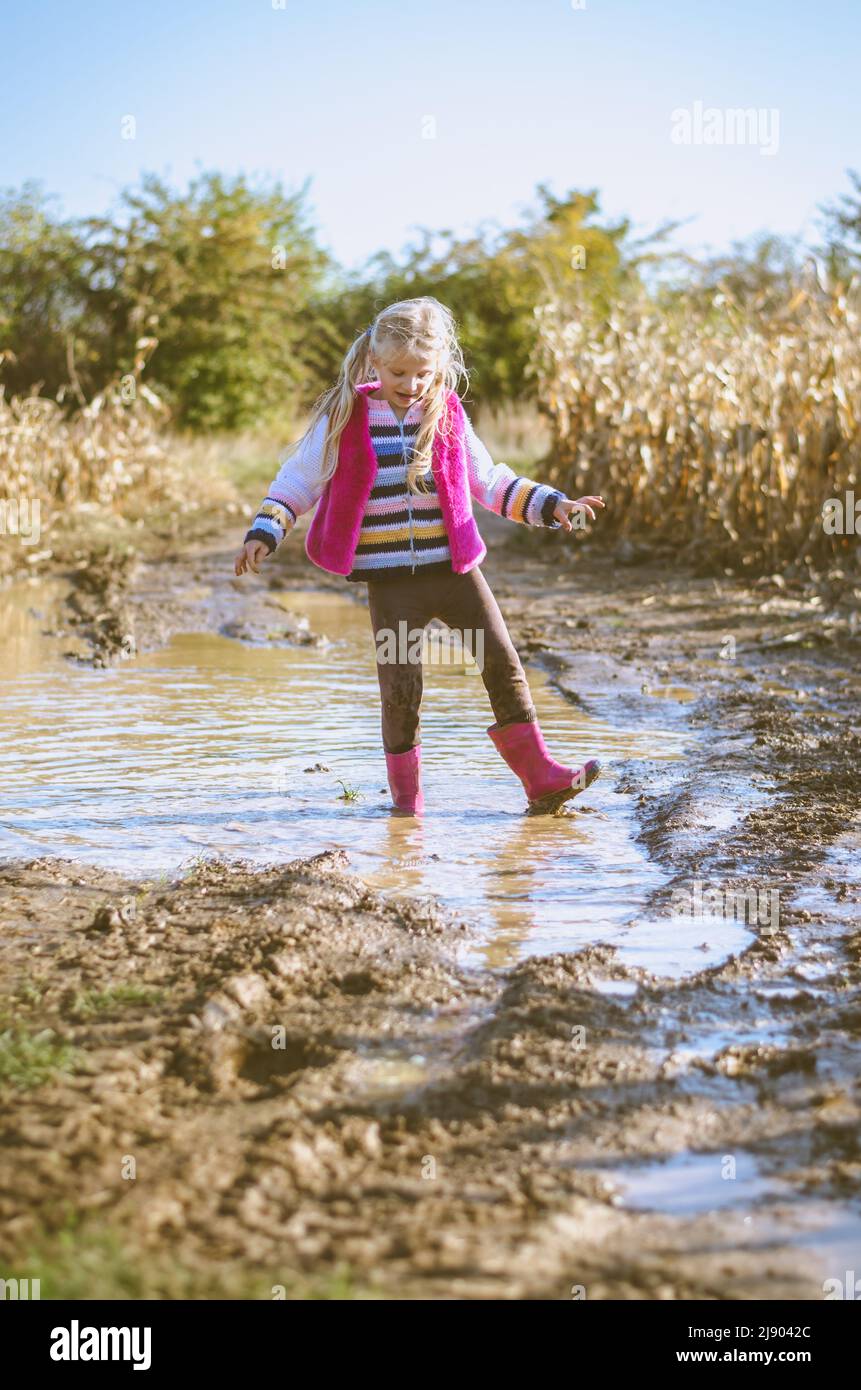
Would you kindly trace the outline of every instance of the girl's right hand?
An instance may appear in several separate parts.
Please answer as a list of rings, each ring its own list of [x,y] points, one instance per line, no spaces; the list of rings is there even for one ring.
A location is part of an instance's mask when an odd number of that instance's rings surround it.
[[[260,573],[259,566],[270,552],[265,543],[259,540],[250,540],[245,543],[240,551],[236,556],[234,564],[235,573],[238,577],[250,570],[255,573]]]

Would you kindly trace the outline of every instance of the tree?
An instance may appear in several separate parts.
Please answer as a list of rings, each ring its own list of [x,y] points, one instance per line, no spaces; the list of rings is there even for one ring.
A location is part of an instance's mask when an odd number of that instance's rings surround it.
[[[3,379],[8,393],[25,394],[33,388],[46,388],[52,396],[75,375],[73,345],[86,313],[86,282],[83,244],[72,224],[62,221],[36,183],[28,183],[18,192],[7,190],[0,195],[0,350],[12,354],[3,364]]]
[[[861,175],[850,169],[848,174],[852,187],[850,193],[841,195],[839,203],[827,205],[821,209],[824,215],[827,240],[824,256],[828,268],[835,278],[847,280],[861,269]]]
[[[146,175],[139,190],[126,191],[122,200],[123,220],[91,219],[85,224],[90,316],[97,329],[101,373],[125,369],[141,336],[158,339],[151,372],[179,422],[193,428],[239,428],[288,408],[308,375],[300,344],[308,329],[306,310],[310,296],[329,261],[304,220],[305,189],[288,197],[277,183],[272,188],[252,189],[242,175],[229,180],[216,173],[204,173],[182,194],[173,193],[158,177]]]
[[[471,377],[470,393],[466,398],[475,419],[483,409],[535,398],[535,387],[530,361],[536,336],[535,306],[562,286],[577,281],[595,302],[607,309],[619,286],[636,271],[635,263],[627,261],[622,249],[629,232],[627,221],[606,228],[593,221],[600,213],[596,193],[573,193],[556,200],[544,186],[538,186],[539,208],[518,228],[505,230],[486,222],[471,236],[460,240],[449,229],[436,233],[420,228],[416,242],[406,248],[399,260],[386,251],[372,258],[359,272],[336,283],[315,309],[317,319],[326,324],[314,366],[323,385],[335,378],[347,345],[384,305],[396,300],[429,294],[446,303],[456,318]]]

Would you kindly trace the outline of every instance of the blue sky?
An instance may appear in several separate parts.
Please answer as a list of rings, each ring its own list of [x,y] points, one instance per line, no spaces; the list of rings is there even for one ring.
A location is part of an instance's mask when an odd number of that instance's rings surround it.
[[[691,249],[726,247],[731,240],[766,230],[816,239],[817,206],[847,190],[846,168],[861,168],[861,7],[856,0],[822,0],[814,8],[783,0],[724,0],[708,5],[687,0],[587,0],[581,10],[564,0],[282,0],[148,0],[142,4],[44,0],[3,14],[0,187],[38,179],[71,216],[105,212],[121,189],[150,169],[182,187],[200,167],[276,176],[291,190],[310,177],[309,204],[320,239],[345,265],[356,266],[380,248],[398,252],[418,225],[466,232],[485,218],[509,225],[533,201],[539,181],[559,196],[572,188],[597,188],[607,216],[629,215],[641,232],[670,219],[690,219],[675,240]],[[779,113],[779,144],[771,156],[753,144],[674,144],[671,112],[697,103],[720,110],[741,107]],[[136,139],[122,139],[122,117],[135,117]]]

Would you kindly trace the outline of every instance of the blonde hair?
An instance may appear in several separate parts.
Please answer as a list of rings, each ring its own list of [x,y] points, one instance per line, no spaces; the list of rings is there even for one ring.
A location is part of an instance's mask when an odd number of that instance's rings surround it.
[[[372,354],[383,361],[406,352],[415,356],[436,356],[436,369],[430,386],[422,398],[423,413],[407,474],[410,492],[421,492],[431,470],[433,440],[438,426],[450,433],[453,423],[450,418],[441,426],[447,395],[456,389],[461,377],[468,378],[453,316],[448,308],[431,295],[395,302],[384,309],[375,317],[373,324],[356,338],[345,357],[335,385],[324,392],[315,402],[308,427],[299,443],[310,435],[324,416],[328,417],[323,453],[322,476],[326,481],[333,476],[338,464],[339,443],[357,399],[355,388],[359,384],[373,379]],[[291,448],[281,458],[290,456]]]

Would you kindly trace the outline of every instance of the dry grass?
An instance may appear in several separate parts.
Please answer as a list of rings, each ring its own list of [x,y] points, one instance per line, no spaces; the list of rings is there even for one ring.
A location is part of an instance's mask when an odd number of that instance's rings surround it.
[[[828,536],[822,524],[822,503],[852,490],[858,480],[861,445],[861,323],[858,285],[828,293],[814,282],[800,286],[782,310],[766,313],[717,293],[707,305],[691,296],[670,316],[645,298],[620,305],[610,321],[591,322],[576,304],[553,303],[539,308],[540,342],[537,360],[542,400],[552,419],[558,481],[573,495],[601,492],[609,503],[601,525],[638,540],[670,542],[708,560],[775,568],[799,557],[815,564],[835,559],[856,565],[860,546],[856,536]]]
[[[172,446],[186,471],[196,478],[211,479],[228,479],[248,507],[255,509],[278,470],[280,456],[290,442],[301,434],[302,424],[285,426],[279,433],[269,427],[226,434],[196,435],[186,434],[173,436]]]
[[[121,533],[131,526],[137,546],[149,539],[188,532],[189,513],[208,513],[211,520],[230,522],[240,513],[234,475],[257,468],[269,478],[277,467],[276,450],[251,436],[229,439],[180,437],[170,432],[168,413],[154,393],[141,382],[142,357],[134,371],[70,413],[61,402],[36,395],[8,399],[0,387],[0,573],[14,573],[24,566],[63,556],[77,545],[121,542]],[[40,535],[37,544],[23,543],[25,517],[32,519],[34,501],[39,503]]]
[[[548,421],[533,407],[518,405],[494,412],[487,410],[478,416],[477,431],[494,459],[500,461],[541,481],[540,468],[552,446],[552,433]]]
[[[0,498],[38,498],[72,508],[85,504],[111,508],[132,491],[140,499],[178,489],[181,471],[170,461],[162,436],[167,412],[153,392],[140,382],[140,368],[133,373],[115,383],[70,414],[58,401],[35,395],[7,399],[0,386]]]

